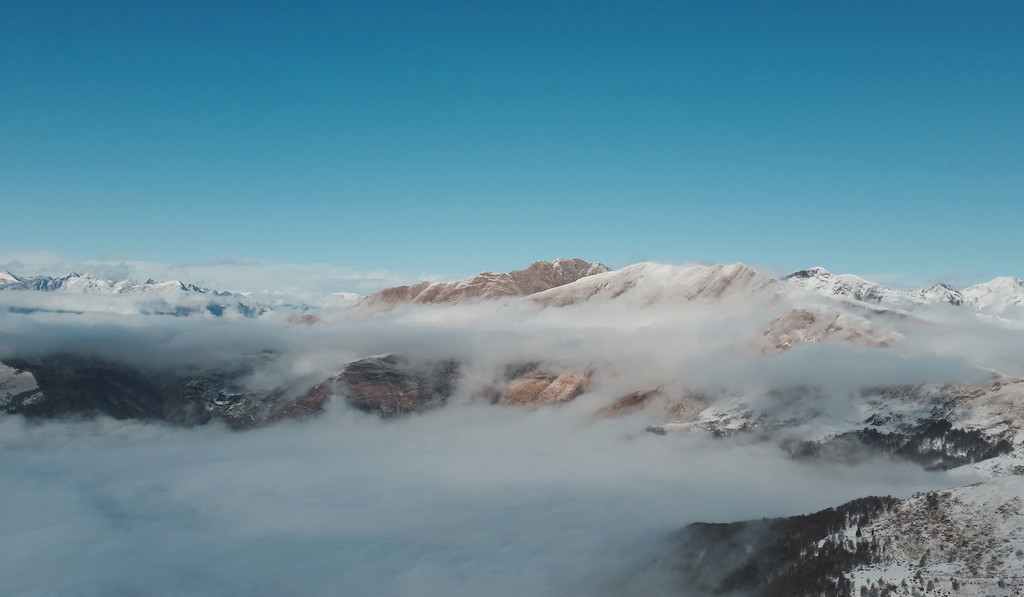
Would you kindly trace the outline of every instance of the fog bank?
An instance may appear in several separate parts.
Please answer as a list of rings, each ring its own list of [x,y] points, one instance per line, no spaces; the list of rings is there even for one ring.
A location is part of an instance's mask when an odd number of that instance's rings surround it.
[[[320,419],[233,434],[218,426],[188,429],[106,419],[30,423],[19,417],[0,418],[0,532],[9,548],[0,563],[0,584],[9,594],[84,595],[225,595],[568,595],[675,594],[670,578],[649,565],[663,554],[665,535],[692,521],[718,521],[809,512],[867,494],[906,494],[952,484],[947,476],[884,460],[854,467],[791,462],[770,445],[643,433],[643,416],[598,421],[586,402],[532,411],[490,406],[458,405],[403,420],[383,421],[335,403]]]

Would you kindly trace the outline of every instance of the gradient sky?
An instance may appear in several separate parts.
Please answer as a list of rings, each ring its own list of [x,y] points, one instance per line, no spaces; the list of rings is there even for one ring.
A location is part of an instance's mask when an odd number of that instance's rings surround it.
[[[998,275],[1024,275],[1024,2],[433,2],[301,2],[5,0],[0,8],[0,253],[52,251],[72,260],[131,259],[183,264],[228,257],[460,275],[521,268],[534,260],[570,256],[621,266],[639,260],[741,262],[787,270],[818,265],[891,283],[976,282]]]

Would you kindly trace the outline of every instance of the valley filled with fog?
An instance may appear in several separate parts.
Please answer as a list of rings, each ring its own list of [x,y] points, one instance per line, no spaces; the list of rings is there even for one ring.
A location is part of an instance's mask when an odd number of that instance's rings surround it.
[[[594,274],[529,295],[465,298],[446,304],[360,302],[353,307],[273,308],[254,316],[199,308],[178,316],[151,312],[153,290],[110,296],[18,290],[1,294],[0,356],[8,365],[7,410],[0,420],[0,534],[10,547],[0,563],[0,584],[14,594],[69,595],[280,595],[697,595],[679,573],[678,534],[686,525],[802,515],[867,496],[902,497],[980,482],[983,471],[956,465],[1004,448],[1005,428],[958,404],[1019,387],[1021,327],[1014,318],[941,302],[874,302],[824,294],[740,266],[646,266]],[[130,383],[142,388],[202,388],[188,406],[206,418],[133,417],[103,399],[138,399],[122,387]],[[437,363],[445,363],[443,392],[395,412],[371,401],[427,385]],[[966,431],[936,453],[937,417],[947,417]],[[896,456],[863,430],[912,443],[918,451]],[[559,383],[576,379],[569,393],[544,390],[513,399],[512,389]],[[181,287],[191,305],[229,296]],[[37,376],[38,392],[14,386],[27,372]],[[345,376],[357,362],[373,364],[359,379]],[[295,404],[315,405],[295,416]]]
[[[0,530],[9,548],[0,565],[0,583],[16,594],[109,595],[113,594],[394,595],[562,595],[679,594],[662,551],[669,536],[687,523],[792,515],[875,494],[905,496],[962,482],[906,464],[880,460],[845,466],[793,462],[770,444],[645,433],[643,415],[595,421],[587,399],[567,406],[529,411],[485,405],[452,406],[409,418],[385,421],[338,404],[314,420],[237,433],[218,425],[188,429],[114,420],[29,422],[16,417],[0,421],[4,490],[0,496]]]

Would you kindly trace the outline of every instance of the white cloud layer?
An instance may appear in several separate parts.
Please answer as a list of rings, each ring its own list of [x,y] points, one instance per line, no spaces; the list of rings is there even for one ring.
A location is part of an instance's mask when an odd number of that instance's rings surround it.
[[[236,434],[217,427],[186,429],[108,420],[32,424],[14,416],[0,420],[0,458],[4,491],[0,493],[0,533],[9,547],[0,561],[0,584],[13,594],[80,595],[268,595],[521,596],[679,594],[668,575],[656,565],[668,534],[687,523],[803,513],[867,494],[904,494],[950,484],[943,475],[924,473],[912,465],[881,462],[855,467],[800,464],[765,446],[643,433],[642,419],[593,420],[585,402],[562,408],[528,411],[501,407],[457,406],[402,420],[384,421],[336,405],[320,419]]]

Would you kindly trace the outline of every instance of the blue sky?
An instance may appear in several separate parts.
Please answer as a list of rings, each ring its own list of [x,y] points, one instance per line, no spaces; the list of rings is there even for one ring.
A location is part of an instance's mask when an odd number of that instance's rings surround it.
[[[8,0],[0,4],[0,254],[53,251],[71,260],[132,259],[176,264],[230,258],[330,264],[370,271],[472,273],[520,268],[534,260],[571,256],[620,266],[641,260],[743,262],[785,270],[817,265],[907,285],[940,280],[969,284],[999,275],[1024,275],[1024,4],[1019,2],[773,3],[749,2],[297,2]]]

